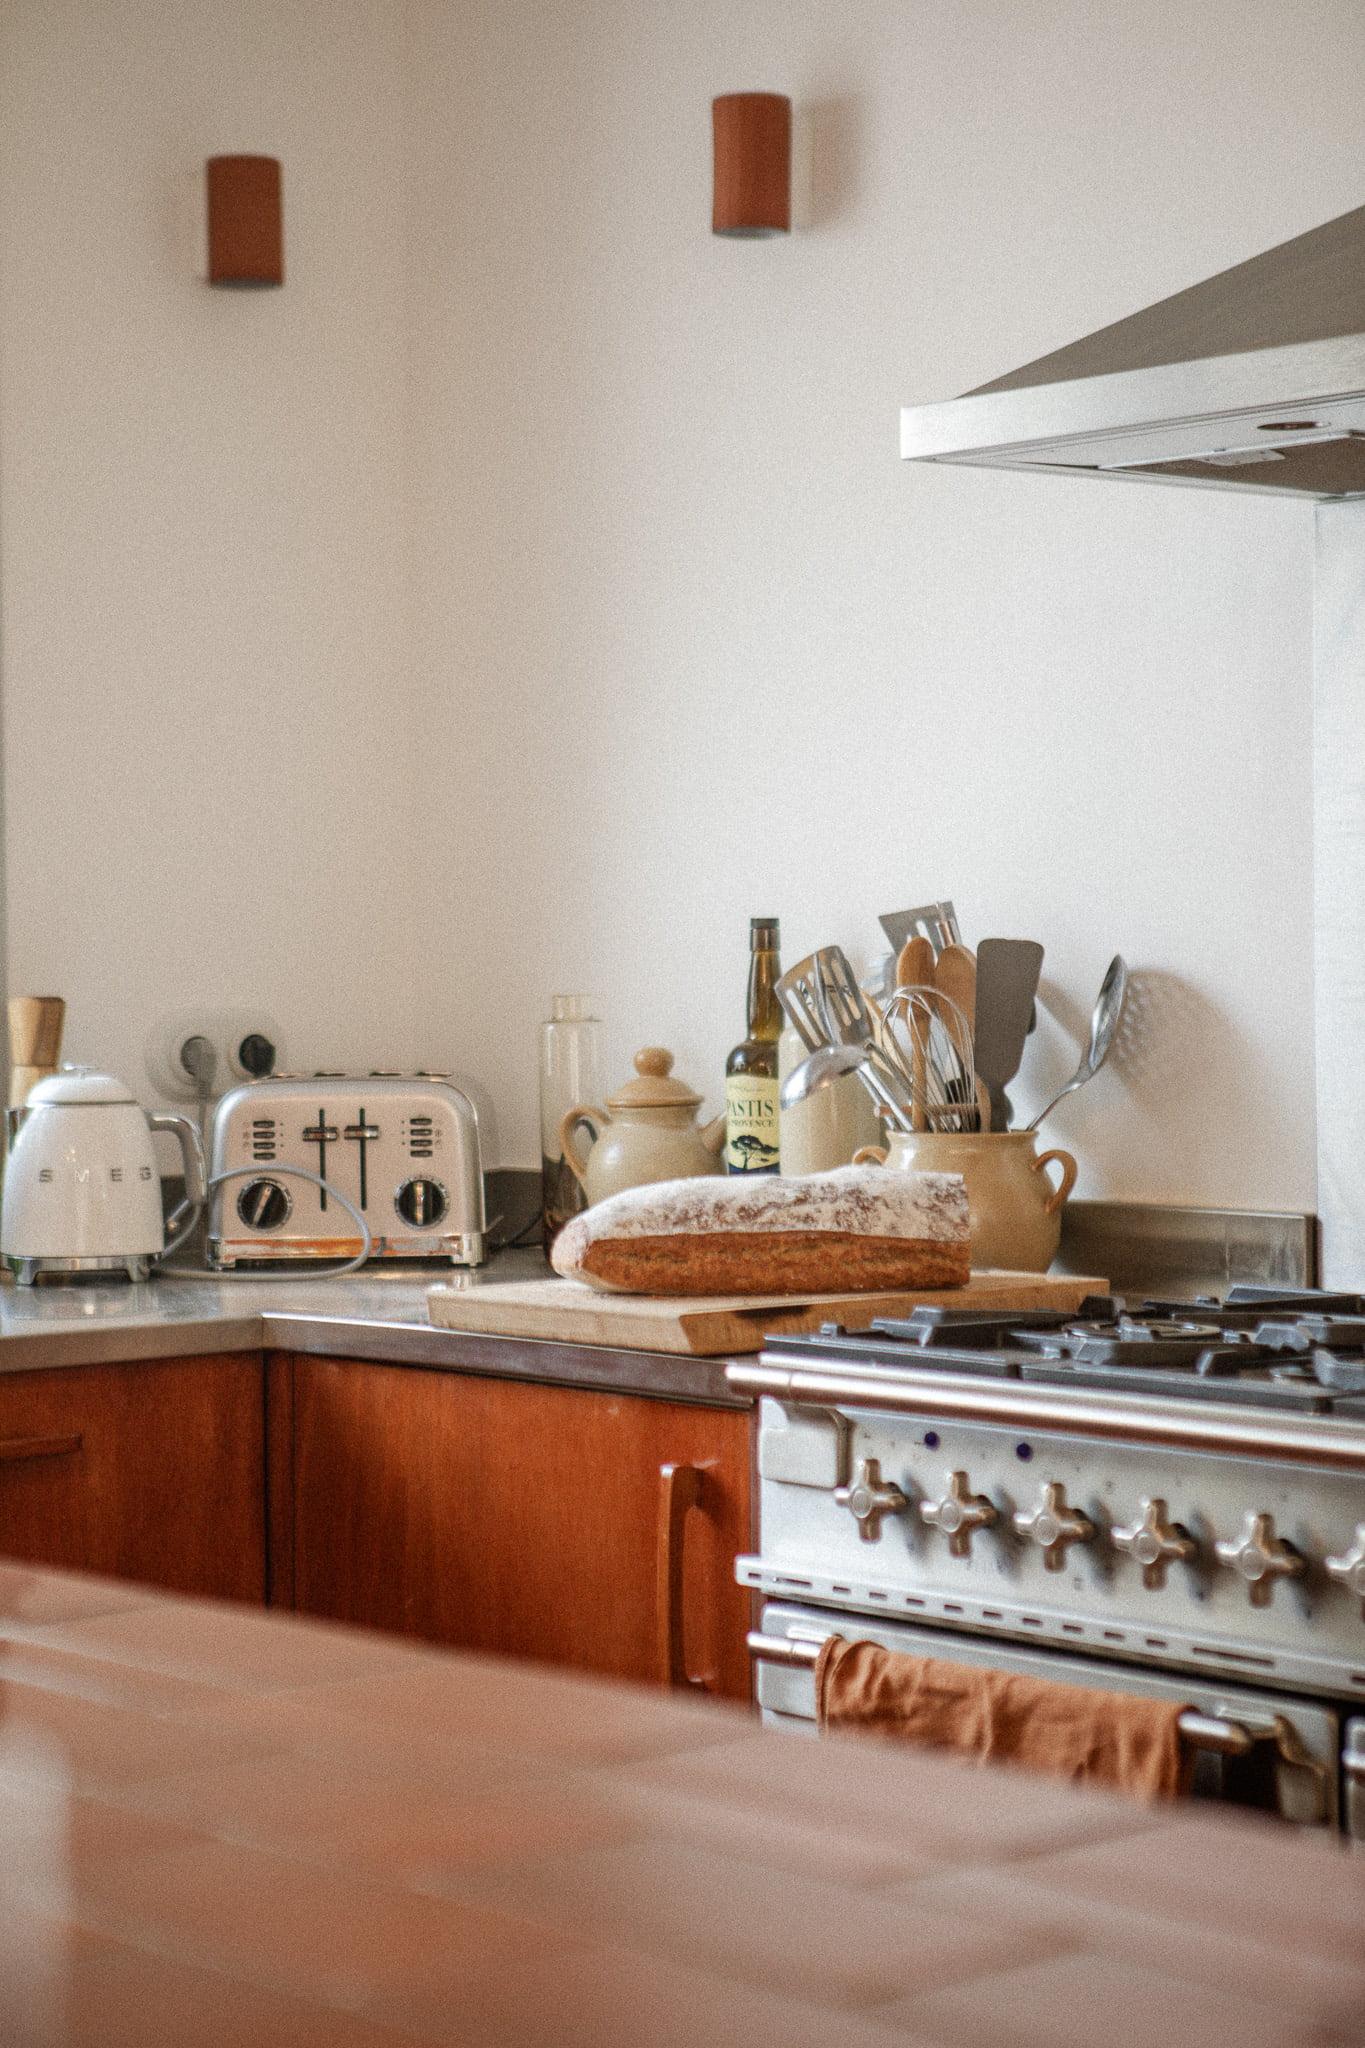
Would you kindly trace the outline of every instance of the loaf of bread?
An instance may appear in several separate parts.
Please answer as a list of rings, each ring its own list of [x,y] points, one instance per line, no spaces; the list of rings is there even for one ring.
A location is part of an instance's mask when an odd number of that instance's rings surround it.
[[[621,1192],[569,1221],[555,1241],[551,1260],[557,1272],[603,1290],[667,1296],[782,1295],[948,1288],[966,1284],[970,1267],[969,1205],[961,1176],[941,1173],[907,1173],[870,1165],[799,1177],[763,1176],[674,1180]]]

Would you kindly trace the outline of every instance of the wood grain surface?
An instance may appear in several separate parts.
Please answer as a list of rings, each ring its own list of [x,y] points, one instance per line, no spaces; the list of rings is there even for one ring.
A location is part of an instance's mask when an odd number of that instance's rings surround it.
[[[743,1413],[588,1391],[295,1355],[293,1362],[294,1582],[297,1610],[477,1650],[540,1659],[623,1678],[657,1681],[662,1637],[660,1545],[668,1530],[679,1612],[671,1618],[679,1671],[720,1695],[749,1698],[749,1595],[733,1583],[734,1558],[750,1546],[750,1417]],[[696,1503],[671,1518],[660,1512],[670,1486],[664,1467],[695,1467],[701,1474]]]
[[[23,1561],[104,1573],[184,1592],[259,1602],[265,1598],[264,1408],[261,1358],[250,1356],[205,1356],[0,1376],[0,1555]],[[34,1442],[51,1446],[47,1454],[33,1454]]]
[[[829,1320],[855,1329],[868,1327],[875,1317],[908,1315],[920,1303],[966,1308],[1076,1308],[1087,1295],[1106,1292],[1107,1282],[1097,1277],[1015,1273],[980,1270],[961,1288],[890,1293],[793,1297],[715,1297],[673,1298],[605,1294],[578,1282],[558,1278],[431,1289],[427,1299],[433,1324],[460,1331],[714,1357],[757,1353],[767,1335],[813,1331]]]

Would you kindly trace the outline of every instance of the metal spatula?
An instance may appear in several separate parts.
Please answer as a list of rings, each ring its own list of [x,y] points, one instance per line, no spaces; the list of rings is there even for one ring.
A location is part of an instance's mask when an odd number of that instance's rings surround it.
[[[985,939],[976,948],[975,1064],[978,1076],[986,1083],[991,1099],[991,1130],[1001,1131],[1010,1129],[1011,1106],[1005,1090],[1020,1066],[1044,956],[1044,947],[1033,940]]]

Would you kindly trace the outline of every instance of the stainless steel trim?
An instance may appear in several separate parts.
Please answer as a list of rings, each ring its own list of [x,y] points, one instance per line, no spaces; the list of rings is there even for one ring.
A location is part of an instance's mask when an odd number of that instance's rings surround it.
[[[903,1375],[842,1364],[838,1370],[822,1371],[782,1364],[778,1355],[764,1351],[757,1361],[737,1361],[726,1366],[726,1381],[737,1390],[806,1404],[893,1414],[952,1416],[1037,1429],[1062,1429],[1087,1437],[1253,1456],[1277,1462],[1310,1462],[1336,1469],[1365,1472],[1365,1427],[1322,1417],[1284,1417],[1221,1405],[1068,1392],[1019,1382],[978,1382],[968,1377],[925,1370]]]
[[[828,1563],[818,1572],[802,1561],[746,1554],[736,1559],[736,1582],[774,1602],[797,1600],[826,1614],[857,1614],[859,1627],[904,1626],[962,1635],[978,1647],[987,1642],[1012,1650],[1062,1651],[1152,1669],[1154,1649],[1159,1649],[1161,1669],[1208,1682],[1259,1686],[1281,1694],[1311,1695],[1365,1706],[1365,1635],[1357,1658],[1318,1656],[1286,1641],[1253,1652],[1242,1638],[1161,1623],[1159,1644],[1152,1642],[1149,1623],[1132,1617],[1093,1613],[1052,1601],[913,1590],[892,1580],[862,1573],[847,1561],[833,1577]],[[878,1557],[869,1550],[865,1560],[875,1565]]]
[[[1248,1755],[1259,1739],[1272,1739],[1272,1730],[1261,1737],[1240,1723],[1187,1710],[1179,1718],[1180,1735],[1189,1746],[1225,1755]],[[813,1670],[820,1656],[821,1644],[811,1640],[767,1635],[761,1631],[750,1631],[745,1639],[752,1659]],[[1359,1765],[1361,1775],[1365,1775],[1365,1758]]]
[[[1062,1210],[1062,1238],[1055,1271],[1107,1277],[1114,1292],[1186,1299],[1201,1294],[1223,1295],[1238,1280],[1301,1289],[1319,1284],[1317,1218],[1309,1213],[1205,1208],[1190,1206],[1071,1199]],[[1133,982],[1140,986],[1140,969]]]
[[[1201,484],[1207,487],[1248,488],[1301,497],[1352,494],[1364,486],[1365,464],[1353,469],[1349,490],[1317,491],[1294,482],[1293,436],[1264,435],[1268,452],[1289,446],[1283,477],[1249,476],[1235,466],[1194,477],[1134,467],[1140,464],[1204,459],[1209,454],[1259,441],[1262,425],[1299,416],[1349,432],[1359,427],[1365,396],[1365,335],[1356,334],[1002,389],[984,389],[951,400],[901,409],[902,458],[1041,470],[1133,481]]]
[[[32,1287],[45,1275],[75,1275],[100,1272],[124,1273],[134,1282],[146,1281],[150,1275],[153,1261],[159,1254],[67,1256],[46,1255],[30,1258],[14,1259],[9,1262],[14,1273],[17,1286]]]

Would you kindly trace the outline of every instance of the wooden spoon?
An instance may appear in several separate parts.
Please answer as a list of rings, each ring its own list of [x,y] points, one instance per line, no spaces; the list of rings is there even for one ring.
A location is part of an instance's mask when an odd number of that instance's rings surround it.
[[[902,947],[897,959],[896,982],[898,987],[933,986],[935,981],[935,953],[931,941],[923,935],[915,935],[908,939]]]

